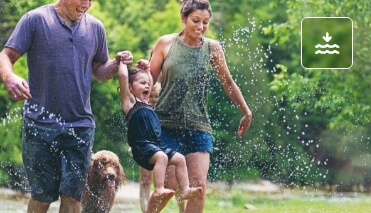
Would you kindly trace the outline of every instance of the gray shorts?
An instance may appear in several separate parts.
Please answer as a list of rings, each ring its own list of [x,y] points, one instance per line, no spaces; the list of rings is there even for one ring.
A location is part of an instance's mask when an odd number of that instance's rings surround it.
[[[41,202],[53,202],[57,200],[61,194],[69,196],[80,201],[85,184],[90,163],[95,130],[94,128],[83,127],[67,128],[50,128],[38,125],[32,122],[24,120],[23,124],[22,135],[22,152],[23,162],[27,176],[31,189],[31,194],[33,199]]]

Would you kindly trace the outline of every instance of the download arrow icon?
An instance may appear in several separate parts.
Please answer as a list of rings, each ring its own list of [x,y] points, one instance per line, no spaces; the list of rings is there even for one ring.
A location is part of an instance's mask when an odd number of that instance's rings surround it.
[[[326,36],[321,37],[327,42],[328,42],[332,39],[331,35],[330,37],[328,32],[326,32]]]

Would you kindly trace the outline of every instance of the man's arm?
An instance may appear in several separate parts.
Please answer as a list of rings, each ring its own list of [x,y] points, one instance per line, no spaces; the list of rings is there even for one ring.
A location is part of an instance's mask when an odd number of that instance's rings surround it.
[[[124,64],[128,65],[132,63],[133,59],[132,55],[130,51],[123,51],[117,53],[115,59],[109,59],[107,62],[103,63],[99,63],[93,62],[93,76],[96,80],[100,81],[104,81],[108,80],[112,78],[116,75],[118,71],[119,63],[121,60]]]
[[[13,68],[14,63],[21,57],[21,54],[16,51],[15,49],[9,48],[4,48],[0,53],[0,80],[5,84],[7,91],[9,95],[13,101],[20,101],[32,98],[27,81],[14,73]]]

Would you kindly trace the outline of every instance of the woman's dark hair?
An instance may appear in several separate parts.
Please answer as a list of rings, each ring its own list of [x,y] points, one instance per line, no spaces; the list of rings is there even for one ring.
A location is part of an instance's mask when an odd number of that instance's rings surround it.
[[[195,10],[207,10],[209,13],[211,18],[212,14],[212,11],[211,6],[208,0],[182,0],[182,3],[181,14],[185,16],[186,17]]]

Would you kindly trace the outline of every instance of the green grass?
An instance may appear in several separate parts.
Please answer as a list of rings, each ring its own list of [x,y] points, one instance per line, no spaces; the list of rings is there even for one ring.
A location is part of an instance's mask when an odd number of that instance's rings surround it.
[[[341,195],[334,196],[324,193],[311,193],[299,191],[288,191],[280,193],[257,193],[234,189],[230,191],[222,190],[212,190],[208,193],[204,213],[244,213],[248,212],[261,213],[366,213],[371,212],[371,199],[369,196],[361,194],[352,195],[352,197],[341,196]],[[167,206],[162,212],[165,213],[172,213],[177,212],[177,208],[175,200],[171,200]],[[257,208],[254,210],[248,210],[244,208],[246,204],[250,204]]]
[[[207,191],[204,213],[246,213],[250,212],[257,213],[366,213],[371,212],[371,196],[366,194],[357,193],[353,193],[345,195],[339,194],[331,194],[324,192],[311,190],[286,189],[279,192],[273,193],[254,192],[236,188],[230,190],[215,188],[210,186]],[[26,208],[27,199],[22,197],[18,198],[14,197],[0,197],[0,212],[24,212]],[[125,212],[132,213],[141,213],[138,201],[130,201],[126,206],[122,203],[115,206],[113,213]],[[174,197],[161,213],[178,213],[178,208]],[[257,210],[248,210],[244,208],[246,204],[252,204]],[[59,208],[55,208],[48,211],[51,213],[57,213]]]
[[[331,213],[338,213],[342,212],[347,213],[353,212],[355,213],[370,212],[371,208],[371,203],[366,201],[354,202],[345,202],[345,203],[322,201],[312,201],[303,199],[299,200],[294,199],[292,200],[274,201],[266,200],[262,200],[255,202],[250,202],[250,204],[254,205],[257,209],[252,212],[261,213],[275,213],[279,212],[286,213],[297,213],[301,212],[320,213],[326,212]],[[218,206],[218,202],[214,202],[214,206],[208,204],[205,209],[205,212],[221,213],[228,212],[238,213],[247,212],[248,210],[244,209],[244,205],[242,203],[239,205],[233,205],[222,207],[223,206]]]

